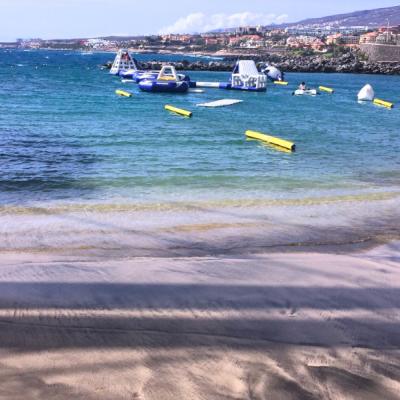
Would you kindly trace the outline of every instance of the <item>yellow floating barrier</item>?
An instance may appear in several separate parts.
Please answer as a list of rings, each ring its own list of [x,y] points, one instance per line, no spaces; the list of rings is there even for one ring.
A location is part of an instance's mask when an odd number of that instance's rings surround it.
[[[294,143],[286,140],[275,137],[258,132],[249,130],[245,133],[248,138],[261,140],[266,142],[283,148],[291,151],[295,151],[296,147]]]
[[[178,108],[175,107],[170,105],[165,105],[165,109],[167,110],[183,116],[188,117],[192,117],[192,112]]]
[[[323,86],[319,86],[319,90],[329,93],[333,94],[334,93],[334,89],[327,87]]]
[[[373,101],[374,104],[377,105],[385,107],[390,109],[394,107],[394,104],[390,102],[375,98]]]
[[[122,90],[116,90],[115,93],[120,96],[125,97],[132,97],[132,93]]]
[[[254,139],[247,137],[246,141],[255,141],[259,142],[262,146],[268,149],[273,149],[273,150],[285,153],[292,153],[292,151],[286,148],[262,141],[261,142],[256,139]]]
[[[288,82],[284,81],[274,81],[275,86],[276,85],[280,85],[287,86],[288,84]]]

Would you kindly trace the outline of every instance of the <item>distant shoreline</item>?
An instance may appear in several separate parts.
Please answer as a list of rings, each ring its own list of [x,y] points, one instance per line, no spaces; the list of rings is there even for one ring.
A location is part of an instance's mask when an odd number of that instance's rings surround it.
[[[261,54],[257,54],[249,52],[203,52],[177,51],[167,50],[157,51],[138,49],[132,49],[131,53],[142,55],[184,56],[188,57],[209,58],[211,60],[191,62],[183,59],[180,61],[170,61],[178,70],[218,72],[229,72],[232,70],[236,60],[250,58],[258,63],[267,62],[275,66],[284,72],[317,73],[346,73],[380,75],[400,75],[400,62],[368,62],[360,53],[354,52],[347,53],[336,57],[327,58],[323,55],[301,56],[290,54],[280,54],[276,53]],[[83,49],[52,49],[44,48],[42,49],[4,49],[2,50],[32,51],[67,51],[72,53],[115,54],[115,50],[87,51]],[[150,61],[140,62],[140,68],[145,69],[155,69],[160,68],[162,61],[151,60]],[[111,59],[102,65],[110,67]]]

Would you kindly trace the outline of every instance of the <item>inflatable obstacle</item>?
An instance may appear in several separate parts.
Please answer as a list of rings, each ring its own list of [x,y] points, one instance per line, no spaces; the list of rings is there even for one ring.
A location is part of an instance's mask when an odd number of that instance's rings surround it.
[[[268,135],[258,132],[250,130],[248,130],[245,134],[248,138],[260,140],[291,151],[295,151],[296,147],[294,143],[289,141],[272,136]]]
[[[118,51],[110,70],[110,74],[114,75],[118,75],[127,71],[137,71],[137,67],[135,61],[127,49],[122,49]]]
[[[373,101],[375,94],[374,90],[371,85],[367,84],[362,88],[358,94],[357,99],[358,97],[358,101]]]
[[[259,72],[255,63],[253,60],[239,60],[236,64],[228,82],[190,82],[189,84],[191,88],[212,88],[228,90],[237,90],[259,92],[265,92],[267,88],[267,78],[265,74]]]
[[[156,79],[146,79],[139,82],[139,87],[142,91],[151,92],[183,93],[187,92],[189,88],[189,82],[184,80],[180,80],[176,71],[175,67],[171,66],[164,66],[158,74]]]
[[[275,82],[279,82],[284,81],[284,73],[281,72],[277,67],[270,65],[267,63],[262,63],[260,66],[262,72],[266,75],[269,80]]]

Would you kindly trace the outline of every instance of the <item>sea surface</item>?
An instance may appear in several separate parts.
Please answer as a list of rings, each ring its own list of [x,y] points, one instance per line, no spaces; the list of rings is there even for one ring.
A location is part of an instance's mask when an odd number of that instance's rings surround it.
[[[343,74],[287,74],[288,87],[269,85],[267,93],[252,93],[206,89],[205,93],[192,93],[181,95],[141,93],[135,84],[125,84],[100,68],[101,64],[113,59],[113,55],[102,53],[89,54],[63,51],[0,51],[0,207],[71,207],[75,204],[97,207],[114,206],[144,207],[155,204],[159,207],[168,204],[205,204],[229,206],[267,204],[298,205],[317,198],[321,202],[346,196],[363,199],[398,195],[400,190],[400,76],[382,76]],[[256,141],[245,140],[246,129],[256,130],[296,142],[297,151],[290,154]],[[374,87],[377,97],[397,103],[393,110],[356,102],[357,93],[368,82]],[[302,80],[311,87],[326,86],[336,89],[334,95],[324,94],[314,97],[294,97],[291,93]],[[226,108],[212,109],[199,108],[196,104],[224,98],[241,99],[243,103]],[[212,81],[228,81],[229,73],[190,72],[191,80]],[[193,111],[193,118],[184,118],[164,111],[165,103]],[[196,58],[177,56],[142,55],[139,60],[159,59],[163,61]],[[115,95],[116,88],[133,91],[133,98],[122,98]]]

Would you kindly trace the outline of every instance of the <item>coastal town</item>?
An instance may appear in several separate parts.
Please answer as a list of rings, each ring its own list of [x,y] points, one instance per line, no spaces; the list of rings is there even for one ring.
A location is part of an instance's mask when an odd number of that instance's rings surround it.
[[[283,26],[243,26],[237,28],[199,34],[168,34],[145,36],[119,36],[78,39],[55,39],[51,40],[35,39],[19,39],[12,43],[0,43],[0,47],[27,50],[63,50],[80,51],[85,53],[100,52],[113,53],[125,48],[134,54],[171,54],[182,55],[182,60],[173,63],[177,70],[230,71],[237,59],[251,58],[258,63],[269,62],[284,72],[323,72],[379,74],[396,75],[400,74],[400,25],[391,26],[387,20],[387,25],[365,26],[344,26],[324,23]],[[156,59],[141,64],[142,69],[159,69],[162,65]],[[190,62],[186,60],[186,56],[212,56],[213,60],[201,59]],[[111,59],[103,67],[111,68]]]
[[[198,34],[172,34],[132,37],[109,37],[99,38],[43,40],[38,38],[32,39],[20,39],[12,43],[0,43],[0,47],[5,48],[40,49],[73,49],[85,51],[107,51],[114,52],[121,48],[126,48],[136,52],[177,52],[200,53],[210,53],[223,56],[228,55],[276,53],[321,54],[334,52],[335,48],[359,49],[372,44],[400,46],[400,26],[386,26],[373,29],[367,26],[337,27],[322,25],[315,25],[280,28],[257,26],[248,26],[224,31]]]

